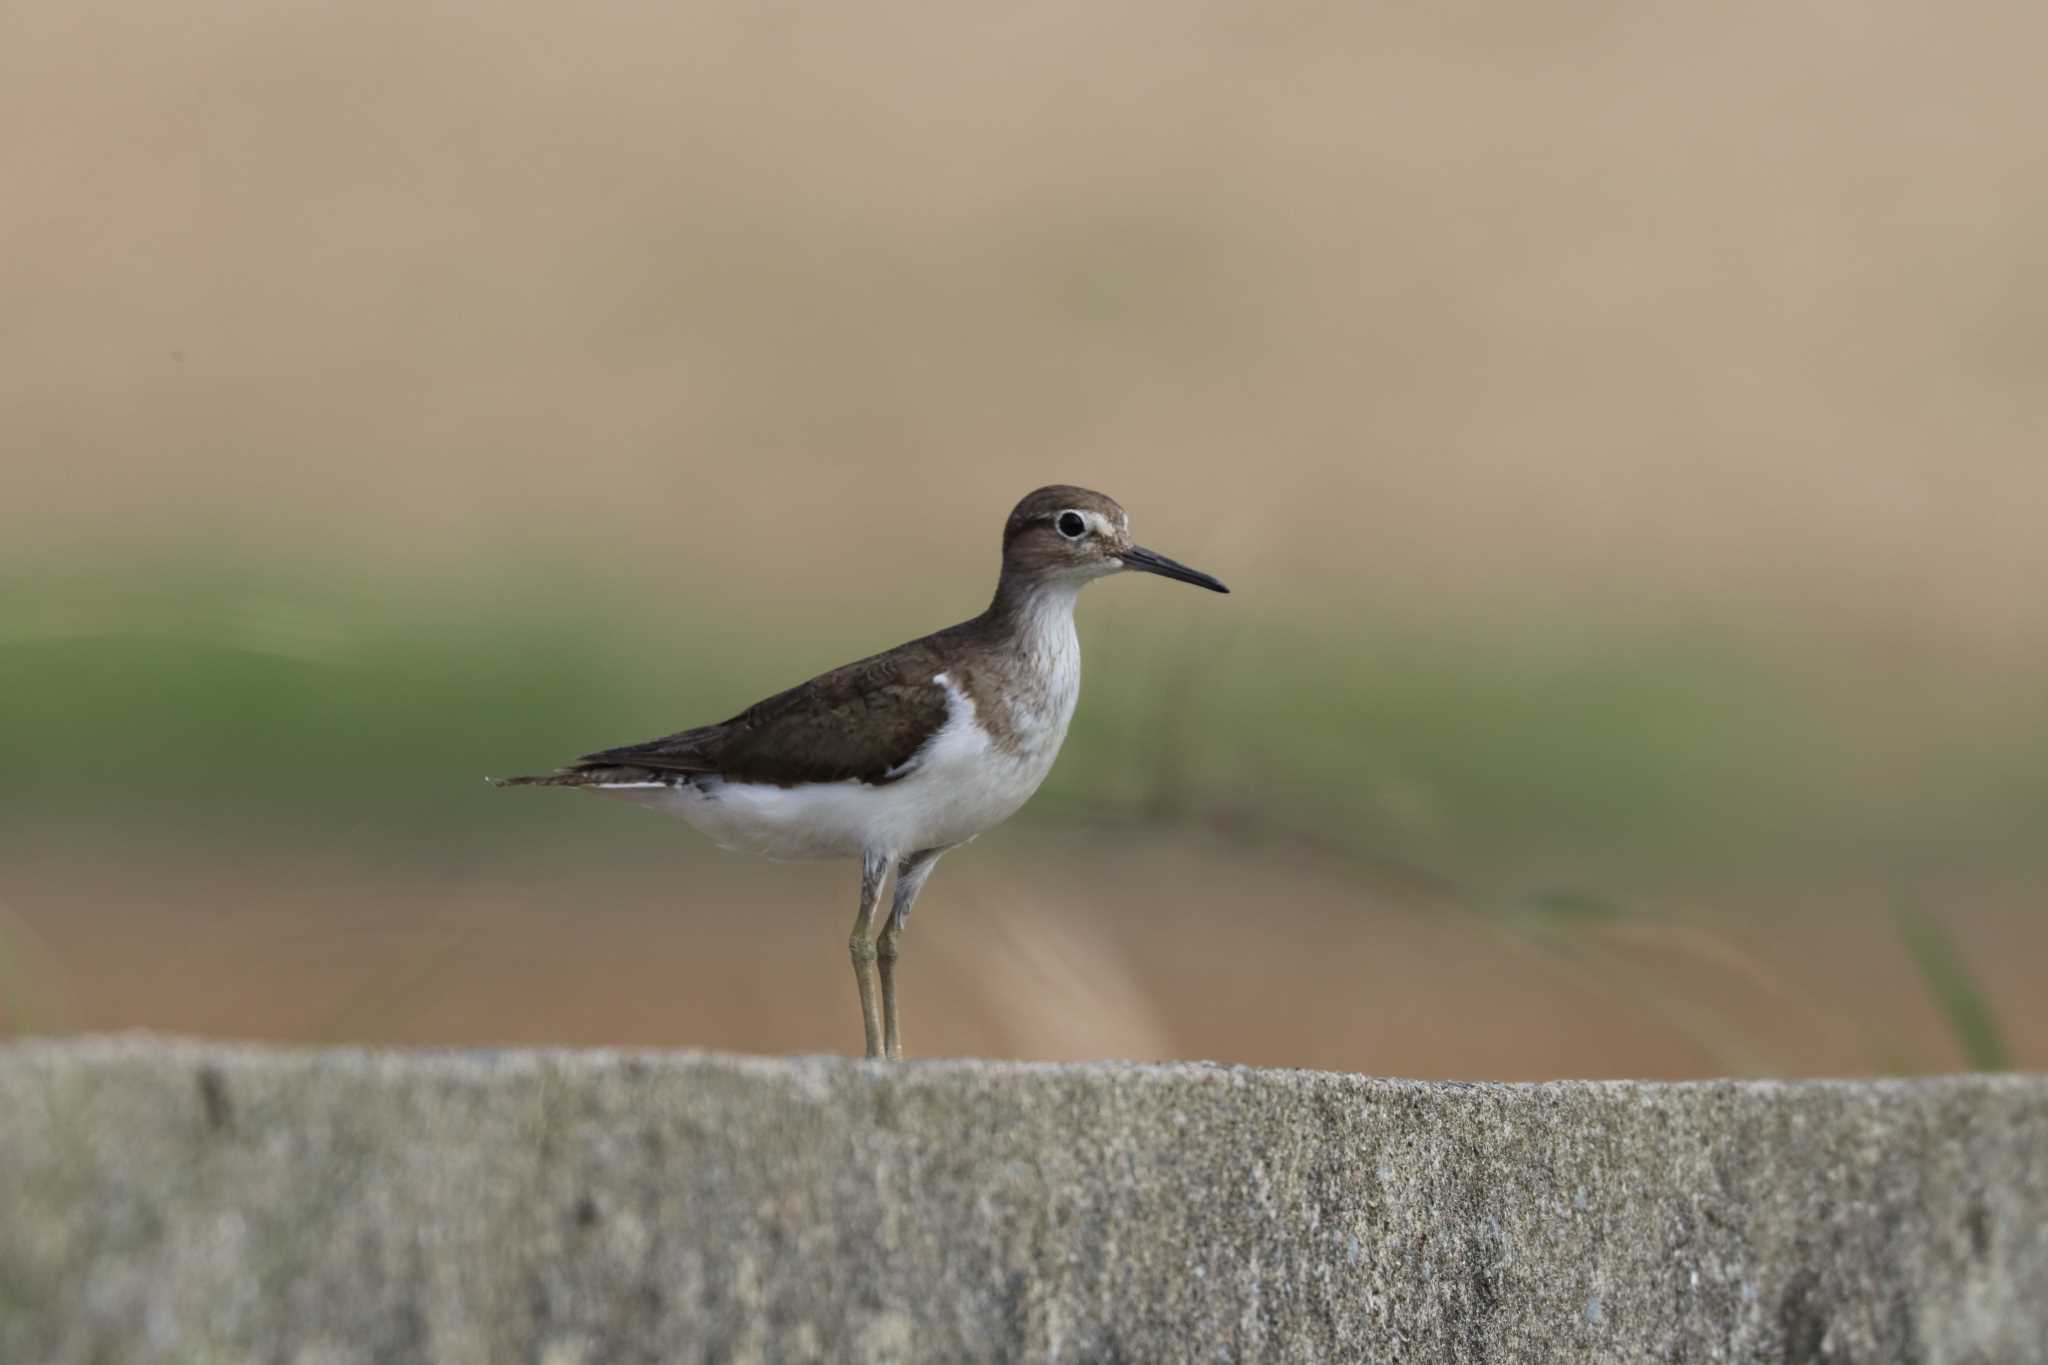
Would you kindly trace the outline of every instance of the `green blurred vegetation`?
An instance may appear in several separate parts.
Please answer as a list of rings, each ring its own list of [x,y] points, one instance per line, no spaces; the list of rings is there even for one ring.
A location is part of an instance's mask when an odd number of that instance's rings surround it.
[[[1033,814],[1188,819],[1246,833],[1294,831],[1427,866],[1606,870],[1623,879],[1821,869],[1890,877],[1904,869],[2025,853],[2048,808],[2048,740],[2035,677],[2000,686],[1873,671],[1852,647],[1756,626],[1634,619],[1545,641],[1486,620],[1427,623],[1330,590],[1239,596],[1227,612],[1165,611],[1119,584],[1095,589],[1081,608],[1089,677],[1069,745]],[[483,775],[543,769],[585,750],[718,718],[832,663],[895,643],[883,620],[942,624],[973,609],[972,596],[821,617],[801,598],[577,596],[575,575],[537,570],[473,600],[398,601],[265,574],[260,598],[220,566],[190,567],[80,600],[15,595],[0,613],[0,681],[12,718],[0,735],[0,808],[10,820],[229,822],[269,837],[347,827],[365,843],[487,841],[562,805],[490,793]]]
[[[1900,916],[1900,935],[1956,1039],[1970,1068],[1978,1070],[2004,1070],[2013,1064],[1993,1003],[1971,970],[1954,935],[1940,918],[1922,909]]]

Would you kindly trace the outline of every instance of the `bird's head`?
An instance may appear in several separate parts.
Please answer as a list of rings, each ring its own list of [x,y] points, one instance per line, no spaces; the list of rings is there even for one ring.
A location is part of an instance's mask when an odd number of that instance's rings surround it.
[[[1076,588],[1096,578],[1127,571],[1147,572],[1186,582],[1223,594],[1230,590],[1215,578],[1134,543],[1130,535],[1128,514],[1115,500],[1099,492],[1070,485],[1051,485],[1031,492],[1016,506],[1006,523],[1003,546],[1004,578],[1034,584],[1070,583]]]

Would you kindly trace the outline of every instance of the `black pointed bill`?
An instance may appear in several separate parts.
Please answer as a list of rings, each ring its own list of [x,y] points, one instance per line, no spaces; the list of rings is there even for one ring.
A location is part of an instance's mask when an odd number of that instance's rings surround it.
[[[1228,593],[1229,589],[1217,579],[1143,547],[1132,546],[1118,556],[1126,568],[1155,574],[1193,584],[1218,593]]]

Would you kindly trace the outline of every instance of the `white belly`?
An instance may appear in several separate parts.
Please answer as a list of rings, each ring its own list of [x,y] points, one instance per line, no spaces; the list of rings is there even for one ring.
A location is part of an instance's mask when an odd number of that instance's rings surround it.
[[[680,816],[724,847],[781,860],[858,855],[873,850],[892,857],[966,842],[1009,817],[1036,791],[1053,764],[1070,720],[1079,681],[1029,722],[1012,753],[997,746],[979,723],[972,701],[941,674],[933,681],[949,693],[949,720],[920,750],[902,777],[879,786],[850,781],[784,787],[701,776],[681,782],[598,787],[588,789]]]

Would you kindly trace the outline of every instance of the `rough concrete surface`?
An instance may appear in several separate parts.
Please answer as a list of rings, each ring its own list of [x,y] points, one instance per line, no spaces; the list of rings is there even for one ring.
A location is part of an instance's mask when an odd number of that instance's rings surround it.
[[[1468,1085],[1180,1065],[879,1064],[692,1054],[285,1051],[135,1037],[0,1046],[0,1360],[7,1362],[455,1362],[575,1365],[632,1361],[1675,1361],[2036,1362],[2048,1356],[2048,1078],[1985,1077],[1904,1082]]]

